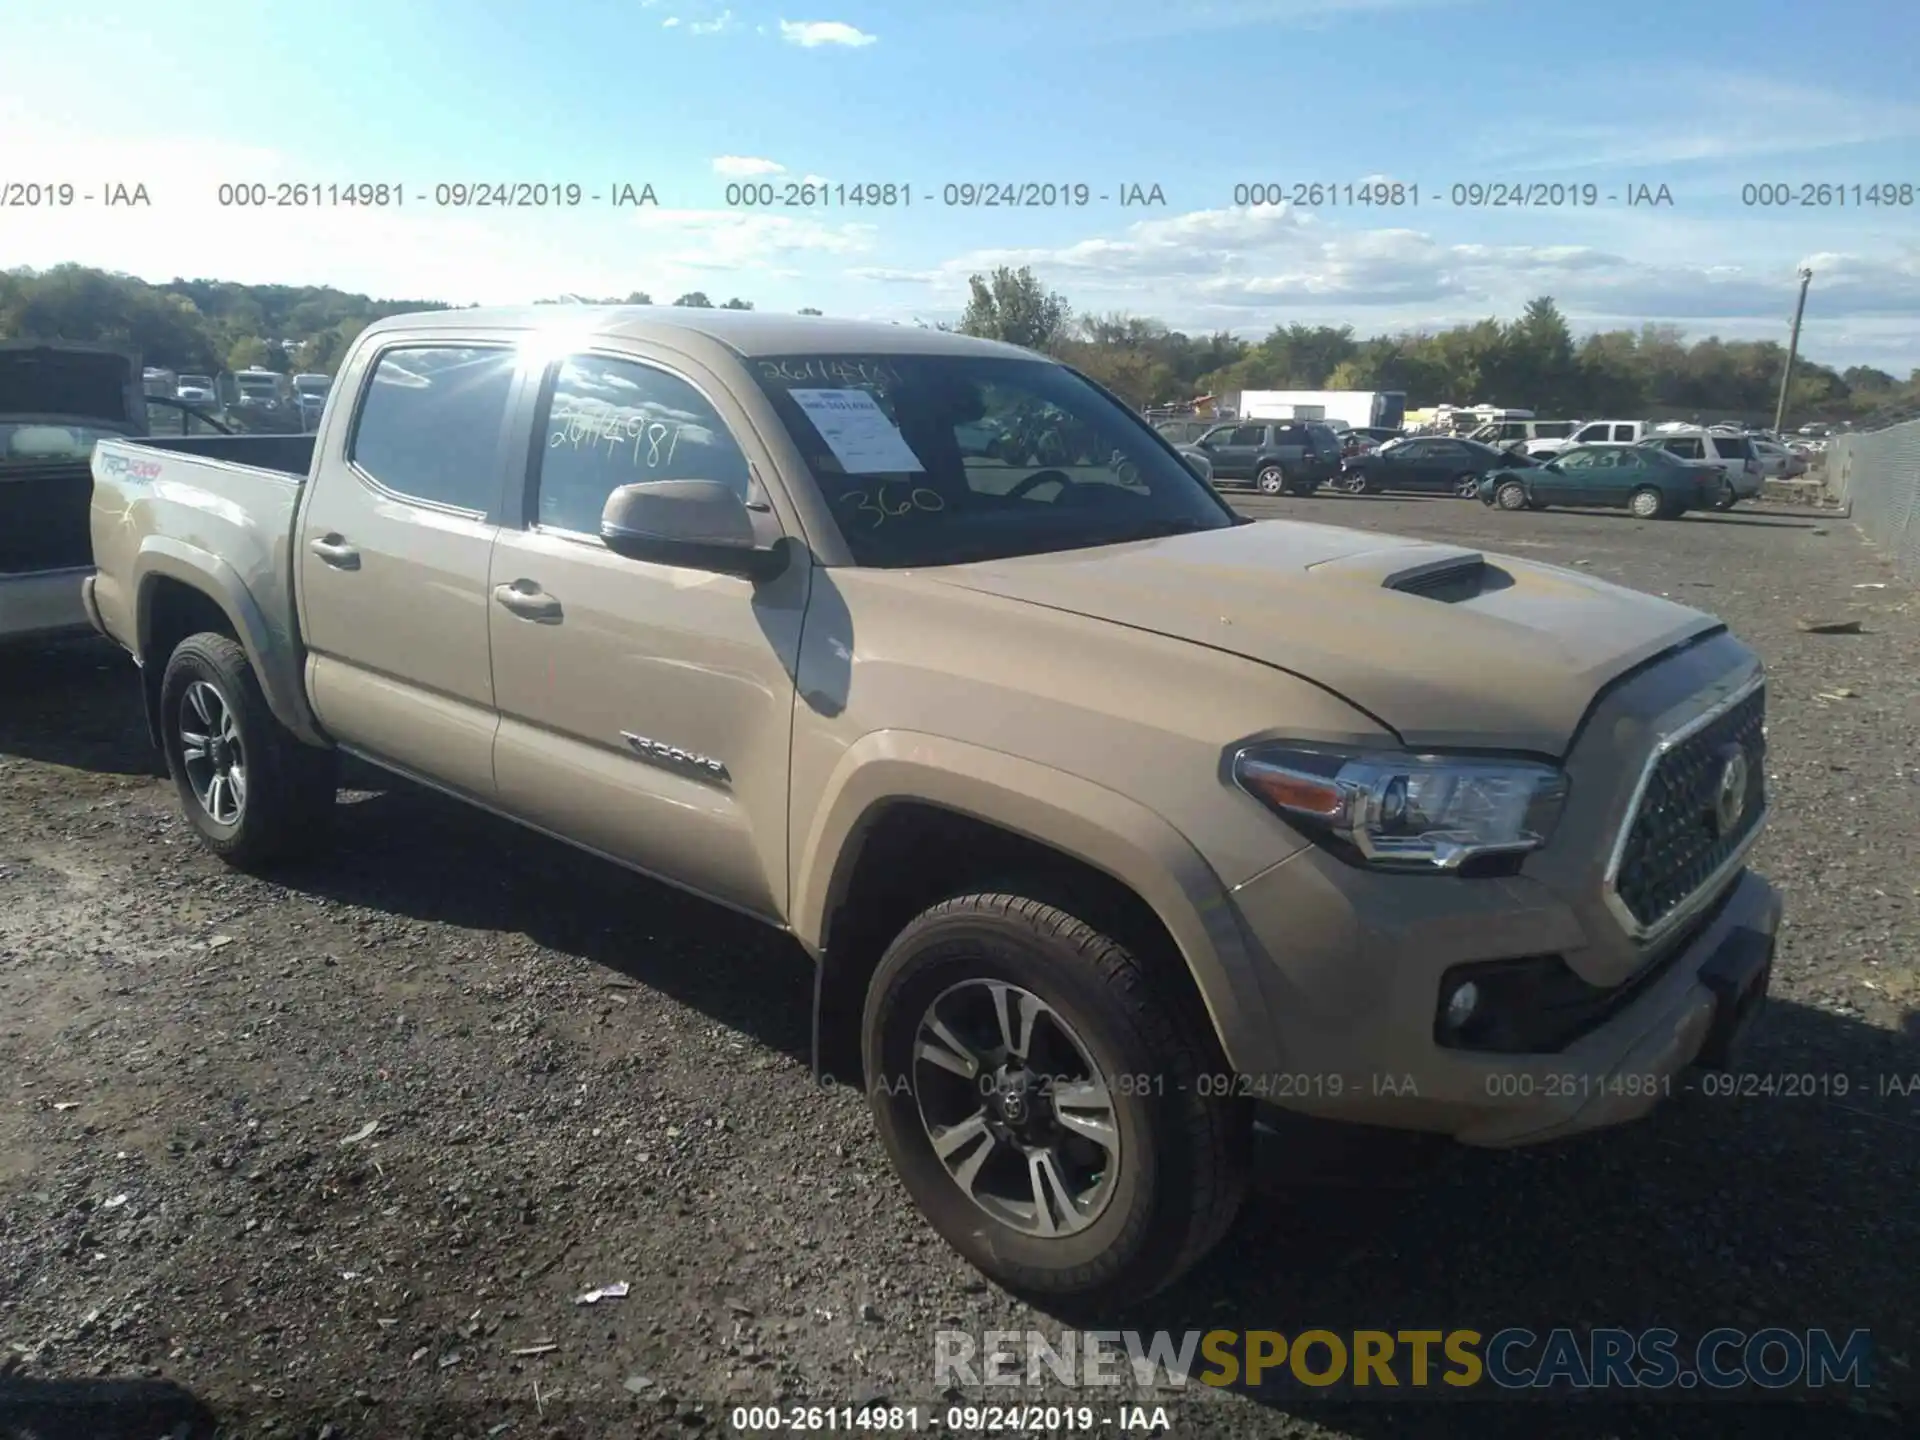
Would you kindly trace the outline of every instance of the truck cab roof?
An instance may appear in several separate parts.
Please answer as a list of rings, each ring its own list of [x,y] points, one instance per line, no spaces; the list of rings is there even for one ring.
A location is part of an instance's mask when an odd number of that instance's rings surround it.
[[[397,315],[374,323],[364,333],[372,336],[442,334],[466,329],[550,331],[672,344],[695,335],[744,357],[794,354],[847,354],[974,353],[1012,358],[1041,359],[1022,347],[912,325],[714,308],[655,306],[539,305],[515,307],[486,307]]]

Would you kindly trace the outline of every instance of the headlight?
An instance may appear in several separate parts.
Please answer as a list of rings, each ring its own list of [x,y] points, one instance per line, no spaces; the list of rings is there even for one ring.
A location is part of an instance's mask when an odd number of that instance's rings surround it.
[[[1236,755],[1232,774],[1241,788],[1311,834],[1351,848],[1363,861],[1382,868],[1455,870],[1478,856],[1527,853],[1548,840],[1565,800],[1569,783],[1558,769],[1525,761],[1414,755],[1390,751],[1342,753],[1285,744],[1252,746]]]

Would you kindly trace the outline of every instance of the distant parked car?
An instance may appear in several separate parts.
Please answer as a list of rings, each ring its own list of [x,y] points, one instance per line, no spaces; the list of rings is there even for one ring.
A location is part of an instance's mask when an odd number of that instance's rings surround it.
[[[1505,451],[1520,450],[1530,455],[1543,452],[1549,453],[1565,446],[1581,423],[1576,420],[1503,419],[1482,425],[1470,432],[1465,438]]]
[[[1496,469],[1530,466],[1531,461],[1477,442],[1449,437],[1429,436],[1396,441],[1370,453],[1346,460],[1336,487],[1354,494],[1393,492],[1439,492],[1471,497],[1477,494],[1481,478]]]
[[[1218,418],[1179,417],[1154,422],[1154,428],[1174,445],[1193,444],[1221,423]]]
[[[1673,519],[1692,509],[1712,507],[1722,483],[1718,468],[1687,462],[1656,446],[1609,444],[1572,447],[1544,463],[1494,471],[1481,480],[1476,494],[1484,503],[1508,511],[1548,509],[1549,505],[1629,509],[1636,517]]]
[[[190,404],[210,408],[219,405],[214,377],[202,374],[183,374],[179,378],[176,394],[177,398]]]
[[[1339,437],[1326,424],[1309,420],[1217,424],[1195,443],[1211,458],[1214,480],[1250,484],[1265,494],[1308,495],[1339,474],[1342,461]]]
[[[320,373],[302,373],[293,376],[291,383],[297,405],[299,409],[304,429],[308,431],[316,430],[333,377]]]
[[[1199,478],[1209,484],[1213,483],[1214,475],[1212,462],[1207,452],[1195,445],[1185,444],[1175,444],[1175,449]]]
[[[92,453],[98,441],[109,438],[220,433],[221,426],[176,397],[147,392],[153,377],[143,374],[136,355],[105,347],[26,340],[0,343],[0,643],[33,642],[89,628],[82,584],[93,568],[90,522]]]
[[[1758,497],[1763,485],[1762,466],[1754,442],[1742,434],[1736,435],[1694,429],[1654,434],[1642,441],[1643,445],[1660,448],[1682,459],[1708,462],[1718,466],[1724,480],[1718,491],[1714,508],[1727,511],[1741,500]]]
[[[1527,452],[1534,459],[1547,458],[1563,449],[1576,445],[1614,443],[1636,443],[1648,436],[1650,428],[1645,421],[1608,419],[1580,423],[1565,441],[1541,440],[1528,443]]]
[[[1797,478],[1805,473],[1808,467],[1807,459],[1795,449],[1771,440],[1756,439],[1753,443],[1760,459],[1764,478],[1773,479],[1790,479]]]

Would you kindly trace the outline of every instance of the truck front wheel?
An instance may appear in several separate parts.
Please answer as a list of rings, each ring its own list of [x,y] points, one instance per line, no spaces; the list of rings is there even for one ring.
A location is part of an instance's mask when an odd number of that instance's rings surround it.
[[[1063,909],[1013,894],[976,894],[947,900],[914,919],[889,946],[870,984],[864,1018],[865,1070],[879,1133],[908,1192],[944,1239],[985,1274],[1017,1294],[1102,1307],[1142,1299],[1172,1283],[1212,1248],[1229,1226],[1246,1191],[1248,1115],[1222,1078],[1214,1039],[1175,997],[1164,994],[1131,949]]]
[[[337,792],[336,754],[306,745],[282,726],[269,709],[245,650],[229,636],[204,631],[180,642],[167,662],[161,685],[162,739],[167,763],[186,818],[204,844],[231,865],[248,870],[263,868],[310,849],[323,838]]]

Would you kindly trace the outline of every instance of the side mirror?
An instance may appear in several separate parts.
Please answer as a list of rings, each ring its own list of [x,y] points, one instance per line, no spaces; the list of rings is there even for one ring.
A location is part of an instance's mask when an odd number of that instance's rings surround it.
[[[773,578],[786,568],[788,557],[785,541],[763,548],[758,545],[750,511],[731,487],[719,481],[683,479],[630,484],[613,489],[603,507],[600,535],[609,549],[628,558],[744,576],[755,581]]]
[[[1542,468],[1556,472],[1560,472],[1562,468],[1559,461],[1550,459],[1544,462]]]

